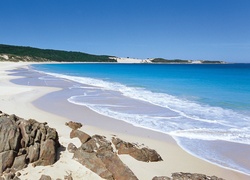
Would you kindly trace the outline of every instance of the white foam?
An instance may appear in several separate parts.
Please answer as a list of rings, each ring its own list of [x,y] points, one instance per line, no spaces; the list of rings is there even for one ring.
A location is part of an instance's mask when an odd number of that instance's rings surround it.
[[[179,115],[175,117],[165,117],[166,122],[160,123],[162,121],[156,121],[158,117],[150,117],[146,115],[131,114],[127,114],[110,110],[106,104],[105,106],[78,102],[76,97],[68,99],[71,103],[73,103],[86,106],[101,114],[119,119],[138,126],[142,126],[166,133],[169,133],[174,136],[184,137],[208,140],[223,140],[242,143],[249,143],[250,135],[241,129],[245,127],[250,127],[250,117],[240,114],[236,112],[218,107],[213,107],[196,103],[191,101],[180,99],[172,95],[161,93],[156,93],[143,89],[144,88],[129,87],[119,83],[115,83],[92,78],[71,76],[53,73],[47,73],[47,74],[60,78],[66,79],[80,83],[97,87],[106,90],[116,91],[127,97],[148,102],[154,105],[166,108],[177,113]],[[207,133],[203,132],[201,129],[206,127],[211,125],[212,130],[207,129]],[[214,129],[221,129],[221,131],[213,132]],[[185,125],[185,120],[189,121]],[[233,127],[237,131],[232,131]],[[179,122],[175,121],[179,119]]]
[[[168,133],[171,135],[177,137],[185,137],[191,139],[196,139],[213,141],[216,140],[221,140],[238,143],[246,144],[250,144],[250,133],[249,129],[242,130],[230,129],[224,130],[226,129],[215,129],[202,128],[198,129],[192,129],[175,131]]]

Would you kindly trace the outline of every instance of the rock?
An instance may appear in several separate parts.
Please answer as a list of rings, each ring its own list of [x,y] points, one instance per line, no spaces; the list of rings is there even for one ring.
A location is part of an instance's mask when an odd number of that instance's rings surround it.
[[[15,177],[15,173],[13,172],[8,173],[5,177],[5,180],[13,180]]]
[[[80,138],[78,139],[82,142],[80,143],[84,143],[88,141],[91,137],[87,134],[79,130],[72,130],[70,134],[70,138],[76,138],[74,137]]]
[[[98,148],[97,147],[96,140],[92,138],[89,140],[89,141],[83,144],[82,144],[80,148],[81,148],[86,152],[91,153],[96,152]]]
[[[7,172],[9,173],[4,173],[4,174],[1,178],[0,176],[0,180],[19,180],[21,179],[17,176],[16,176],[15,172]]]
[[[107,140],[105,136],[94,135],[88,141],[84,143],[75,151],[74,155],[74,159],[75,159],[79,162],[84,165],[91,170],[96,173],[101,177],[105,179],[110,179],[133,180],[137,179],[133,172],[124,164],[113,150],[111,142]]]
[[[171,178],[164,176],[158,176],[160,177],[155,176],[152,180],[171,180]]]
[[[69,143],[67,148],[70,153],[74,153],[77,149],[77,148],[73,143]]]
[[[19,149],[20,145],[21,134],[18,125],[14,122],[16,121],[11,120],[7,117],[5,116],[1,116],[0,119],[0,153],[5,151],[12,150],[16,151]]]
[[[64,178],[64,180],[73,180],[72,175],[70,173],[69,175],[65,175]]]
[[[15,159],[16,155],[16,152],[12,150],[8,150],[10,151],[5,151],[1,153],[0,154],[0,173],[4,172],[7,168],[11,168]]]
[[[57,146],[55,142],[51,139],[47,139],[46,141],[41,143],[41,147],[39,160],[34,163],[36,165],[40,165],[44,166],[51,165],[54,163],[55,163],[56,159],[56,152]]]
[[[105,165],[102,161],[102,160],[97,157],[95,153],[90,153],[86,152],[81,148],[80,148],[76,151],[75,152],[73,158],[83,165],[87,167],[89,169],[97,174],[101,177],[105,179],[112,180],[114,179],[111,172],[109,171],[108,170]]]
[[[20,118],[15,115],[8,115],[2,113],[0,116],[0,173],[5,171],[9,168],[17,170],[23,169],[29,163],[35,162],[35,165],[49,165],[53,164],[56,160],[57,154],[57,148],[60,146],[57,133],[55,129],[51,128],[46,125],[48,123],[40,123],[32,119],[26,120]]]
[[[18,120],[18,117],[14,114],[10,115],[9,118],[10,120],[15,122],[16,121]]]
[[[181,173],[173,173],[172,175],[172,179],[175,180],[183,180],[181,179],[186,180],[224,180],[221,178],[219,178],[215,176],[209,177],[211,176],[207,176],[203,174],[191,173],[185,173],[179,172]]]
[[[47,126],[46,130],[47,129],[46,139],[50,139],[55,141],[57,144],[56,143],[57,147],[59,144],[57,131],[53,128],[48,128]]]
[[[15,176],[12,180],[21,180],[19,177]]]
[[[19,126],[21,133],[22,137],[21,142],[21,147],[24,148],[28,147],[29,145],[29,138],[30,140],[28,133],[29,133],[29,129],[28,125],[29,126],[27,121],[21,121],[19,125]]]
[[[113,136],[112,141],[118,151],[118,154],[128,154],[134,158],[140,161],[149,162],[153,162],[162,161],[162,159],[161,157],[155,150],[147,148],[143,147],[145,148],[140,149],[135,145],[124,141],[118,138],[114,138]]]
[[[82,124],[80,123],[69,121],[71,122],[66,122],[65,125],[69,126],[71,129],[76,130],[82,127]]]
[[[136,180],[138,179],[134,174],[120,159],[116,154],[108,150],[109,151],[102,151],[98,153],[97,152],[97,157],[100,158],[105,165],[108,170],[113,174],[114,179],[125,180]]]
[[[46,175],[42,175],[39,180],[52,180],[52,178],[50,176]]]
[[[39,143],[35,143],[35,144],[28,147],[28,151],[27,160],[29,163],[32,163],[38,160],[40,156],[40,145]]]
[[[18,156],[16,157],[12,166],[12,169],[16,170],[20,170],[24,168],[25,167],[27,167],[27,163],[26,156],[27,156],[25,153],[24,155]]]

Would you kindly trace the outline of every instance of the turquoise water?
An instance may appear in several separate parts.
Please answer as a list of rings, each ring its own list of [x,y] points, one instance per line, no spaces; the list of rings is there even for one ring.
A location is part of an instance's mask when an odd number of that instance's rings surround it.
[[[169,134],[173,136],[183,148],[192,152],[196,151],[196,155],[218,164],[232,168],[250,174],[250,169],[232,159],[228,159],[210,149],[208,143],[214,141],[225,141],[231,143],[238,143],[246,145],[250,145],[250,64],[231,64],[203,65],[199,64],[189,65],[171,64],[167,65],[161,64],[45,64],[43,65],[32,65],[36,70],[43,71],[49,76],[54,76],[74,81],[81,84],[70,88],[77,88],[82,89],[82,94],[70,97],[68,101],[75,104],[85,106],[101,114],[119,119],[135,125]],[[208,151],[200,150],[200,146],[208,147]]]

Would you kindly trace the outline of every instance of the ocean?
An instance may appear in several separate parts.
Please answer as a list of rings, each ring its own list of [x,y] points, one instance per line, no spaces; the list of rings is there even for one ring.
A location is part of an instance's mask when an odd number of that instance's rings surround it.
[[[82,89],[82,95],[78,95],[72,96],[67,100],[71,103],[82,106],[86,106],[96,112],[141,127],[168,134],[172,136],[182,148],[196,156],[225,167],[234,169],[250,175],[250,170],[247,165],[250,161],[250,155],[242,162],[232,157],[224,156],[229,152],[235,151],[229,148],[223,144],[234,144],[245,147],[250,145],[250,64],[123,64],[75,63],[73,64],[46,64],[32,65],[32,69],[47,74],[39,79],[50,81],[55,77],[65,79],[76,82],[79,84],[68,88],[73,89]],[[240,151],[236,150],[236,156]]]

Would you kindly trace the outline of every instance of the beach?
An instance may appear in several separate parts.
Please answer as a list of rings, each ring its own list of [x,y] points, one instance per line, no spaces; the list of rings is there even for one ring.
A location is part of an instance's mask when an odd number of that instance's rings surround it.
[[[148,147],[156,150],[161,156],[164,161],[147,163],[137,161],[126,155],[119,156],[122,160],[135,174],[140,179],[151,179],[155,176],[166,176],[170,177],[171,173],[178,172],[200,173],[212,176],[214,175],[226,179],[249,179],[250,176],[212,164],[196,157],[188,153],[178,146],[174,139],[170,136],[164,134],[134,126],[125,122],[114,119],[97,113],[86,107],[78,106],[68,102],[64,96],[69,92],[63,88],[65,83],[71,83],[66,81],[64,83],[58,82],[57,86],[48,84],[29,85],[27,78],[33,78],[25,76],[26,79],[19,80],[20,84],[9,82],[22,77],[14,76],[10,75],[10,71],[19,68],[28,68],[29,63],[20,63],[0,62],[0,110],[9,114],[15,114],[20,117],[27,119],[35,119],[40,122],[46,122],[58,131],[60,144],[66,149],[60,152],[60,158],[56,163],[50,166],[40,166],[34,167],[30,166],[20,171],[21,174],[20,179],[39,179],[42,174],[50,175],[52,179],[61,178],[68,174],[72,174],[73,179],[101,179],[100,177],[77,162],[72,159],[72,154],[67,151],[67,145],[72,141],[76,146],[80,146],[79,140],[69,138],[70,128],[66,127],[64,122],[73,121],[79,121],[83,122],[83,126],[81,130],[91,135],[97,134],[105,136],[110,139],[115,135],[123,140],[134,143],[143,144]],[[243,160],[245,154],[239,154]],[[35,75],[31,73],[30,76]]]

